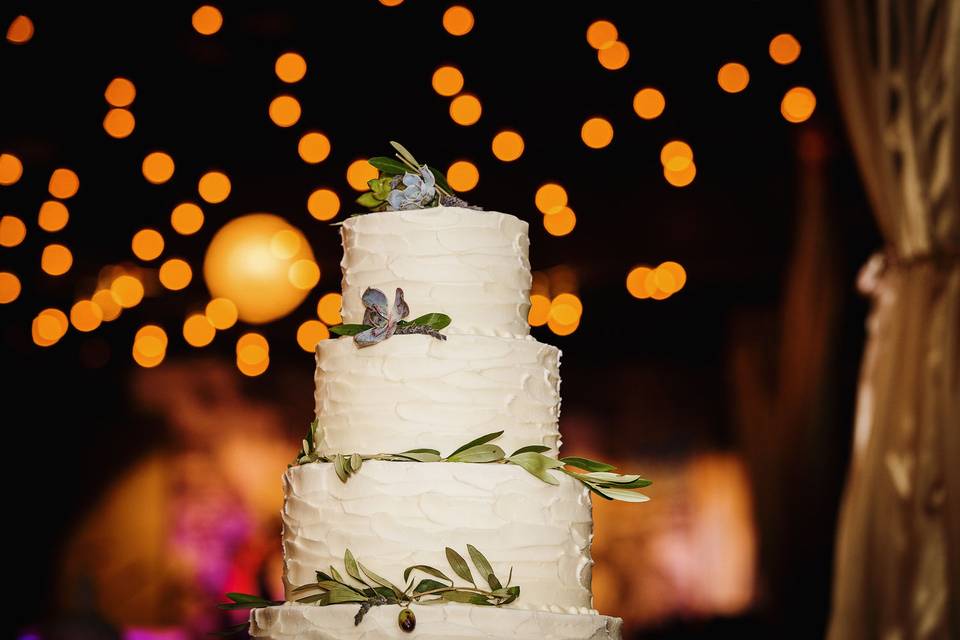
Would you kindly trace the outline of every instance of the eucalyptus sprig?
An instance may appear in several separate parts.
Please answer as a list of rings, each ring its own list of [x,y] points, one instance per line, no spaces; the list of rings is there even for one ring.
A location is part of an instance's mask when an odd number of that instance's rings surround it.
[[[413,462],[454,462],[511,464],[519,466],[542,481],[556,486],[560,482],[549,471],[556,470],[578,480],[594,493],[606,499],[627,502],[646,502],[650,497],[633,490],[651,485],[652,481],[635,474],[623,474],[615,473],[616,466],[586,458],[572,456],[556,459],[542,454],[551,448],[543,445],[528,445],[517,450],[508,456],[502,448],[491,443],[502,435],[503,431],[493,432],[472,440],[445,457],[437,450],[426,448],[412,449],[398,453],[364,454],[321,454],[319,442],[319,421],[314,420],[296,460],[291,466],[313,462],[333,463],[338,478],[344,482],[359,471],[366,460]]]

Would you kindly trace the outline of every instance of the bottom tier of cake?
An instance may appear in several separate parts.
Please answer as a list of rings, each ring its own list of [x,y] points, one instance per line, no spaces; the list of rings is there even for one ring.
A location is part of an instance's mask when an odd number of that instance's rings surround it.
[[[251,637],[275,640],[371,640],[409,638],[457,640],[462,639],[545,640],[620,640],[622,619],[603,615],[557,613],[450,603],[410,606],[416,617],[416,626],[412,633],[404,632],[398,625],[399,606],[391,605],[372,608],[357,626],[353,621],[359,607],[351,605],[316,606],[288,602],[282,605],[256,609],[251,612],[250,633]]]

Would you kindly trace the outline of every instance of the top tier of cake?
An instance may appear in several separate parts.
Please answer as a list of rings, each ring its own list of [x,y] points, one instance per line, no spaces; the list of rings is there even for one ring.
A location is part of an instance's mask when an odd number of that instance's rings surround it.
[[[436,207],[420,210],[370,213],[346,219],[341,230],[344,252],[342,267],[343,323],[362,323],[364,312],[361,296],[368,286],[380,289],[392,300],[396,287],[402,287],[413,318],[432,312],[448,314],[453,321],[444,333],[518,337],[528,335],[529,293],[532,281],[528,253],[528,224],[512,215],[454,207]]]

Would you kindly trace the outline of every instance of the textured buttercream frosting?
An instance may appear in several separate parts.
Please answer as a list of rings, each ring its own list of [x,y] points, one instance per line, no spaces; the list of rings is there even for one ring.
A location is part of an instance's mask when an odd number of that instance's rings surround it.
[[[289,468],[284,477],[285,504],[283,514],[284,581],[288,600],[294,599],[291,588],[315,581],[315,572],[333,566],[343,573],[343,556],[347,547],[361,563],[398,585],[404,584],[403,569],[423,563],[451,574],[443,549],[449,546],[466,556],[466,544],[475,545],[489,560],[495,572],[504,582],[512,566],[513,583],[521,586],[520,598],[509,607],[576,613],[592,613],[590,541],[592,537],[590,492],[579,482],[556,471],[559,486],[547,484],[516,465],[497,464],[365,461],[361,470],[344,483],[339,480],[331,463],[311,463]]]
[[[501,430],[505,433],[496,441],[508,454],[524,445],[543,444],[553,449],[547,454],[555,457],[559,442],[559,350],[530,338],[511,338],[459,334],[442,341],[426,335],[398,335],[370,347],[358,348],[351,338],[321,341],[316,346],[315,409],[323,439],[321,453],[394,453],[416,448],[433,448],[446,455],[476,437]]]
[[[418,621],[413,634],[404,632],[398,627],[397,618],[400,608],[394,605],[373,607],[358,626],[354,624],[354,617],[359,605],[333,605],[323,607],[291,603],[278,606],[256,609],[251,612],[250,636],[275,640],[380,640],[408,638],[455,640],[480,639],[497,640],[620,640],[622,619],[597,615],[576,615],[448,603],[431,605],[410,605]]]
[[[372,213],[348,218],[341,227],[344,255],[342,261],[342,315],[344,323],[362,323],[364,311],[361,296],[367,287],[379,288],[392,300],[396,287],[403,288],[413,318],[432,312],[445,313],[453,319],[446,332],[507,336],[524,336],[529,334],[528,318],[531,277],[528,255],[528,224],[512,215],[488,211],[481,212],[459,207],[435,207],[422,210]]]

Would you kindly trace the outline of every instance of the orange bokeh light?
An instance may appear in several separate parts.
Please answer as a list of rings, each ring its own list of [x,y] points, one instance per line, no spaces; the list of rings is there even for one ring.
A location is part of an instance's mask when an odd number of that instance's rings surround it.
[[[294,52],[287,52],[278,57],[275,64],[275,72],[279,79],[287,83],[295,83],[301,80],[305,76],[307,69],[307,65],[305,60],[302,55]]]
[[[533,294],[529,296],[531,305],[528,315],[528,323],[532,326],[541,326],[547,323],[549,317],[551,305],[551,301],[547,296],[539,294]]]
[[[471,162],[464,160],[460,160],[451,164],[446,173],[447,181],[454,190],[461,192],[466,192],[475,188],[479,180],[479,172],[477,167]]]
[[[340,312],[342,304],[342,297],[340,293],[332,292],[322,296],[318,302],[317,309],[317,314],[320,319],[328,325],[336,325],[342,323],[342,320]]]
[[[473,14],[468,8],[459,5],[455,5],[450,7],[444,12],[442,20],[443,25],[447,32],[455,36],[463,36],[470,32],[474,26],[475,22]]]
[[[456,67],[447,65],[439,67],[434,73],[432,77],[432,88],[440,95],[448,97],[453,96],[460,92],[464,85],[464,78],[462,72]]]
[[[806,121],[813,114],[816,104],[816,99],[814,93],[808,88],[800,86],[792,88],[788,90],[781,102],[781,113],[786,120],[792,123],[800,123]]]
[[[612,22],[605,20],[597,20],[590,25],[586,32],[586,38],[591,47],[598,50],[608,48],[616,42],[618,37],[618,31],[616,27]]]
[[[723,65],[719,70],[717,76],[717,81],[720,87],[725,91],[729,93],[738,93],[744,90],[747,86],[749,82],[749,73],[747,69],[743,64],[736,62],[730,62]]]
[[[81,300],[74,304],[70,312],[70,319],[71,323],[78,331],[85,332],[89,332],[95,330],[102,322],[104,318],[101,308],[96,304],[89,300]]]
[[[79,188],[79,178],[75,172],[66,168],[59,168],[53,171],[48,185],[48,189],[51,195],[60,199],[66,199],[71,197],[76,194]]]
[[[269,106],[269,115],[272,121],[277,125],[281,127],[289,127],[295,124],[299,121],[301,114],[301,107],[299,101],[291,95],[280,95],[273,99]]]
[[[23,171],[22,163],[18,157],[9,153],[2,153],[0,156],[0,185],[8,186],[17,182],[22,175]]]
[[[303,135],[298,144],[298,153],[305,162],[312,164],[320,163],[328,157],[331,150],[331,145],[328,137],[322,133],[318,132],[310,132]]]
[[[209,5],[203,5],[196,10],[192,16],[192,24],[195,30],[202,35],[212,35],[219,31],[223,23],[223,17],[220,11],[216,7]]]
[[[298,329],[297,334],[297,342],[302,349],[308,352],[313,352],[317,343],[330,337],[329,331],[327,327],[324,323],[317,320],[309,320],[302,323]]]
[[[495,135],[492,141],[492,151],[496,158],[505,162],[510,162],[519,158],[523,153],[525,146],[524,141],[521,135],[515,131],[509,130],[499,132]]]
[[[568,203],[568,195],[564,188],[558,184],[554,183],[548,183],[541,186],[537,191],[535,195],[535,204],[538,210],[545,214],[555,214],[561,211]]]
[[[184,289],[188,286],[192,279],[192,269],[186,261],[176,258],[165,261],[161,266],[159,272],[159,278],[162,285],[168,289],[175,291]]]
[[[650,297],[650,293],[647,291],[645,283],[647,277],[651,271],[650,267],[643,266],[639,266],[632,269],[628,274],[626,280],[626,287],[629,293],[634,297],[640,299],[645,299]]]
[[[17,15],[11,22],[7,30],[6,39],[13,44],[23,44],[29,41],[34,34],[34,25],[31,19],[25,15]]]
[[[661,115],[665,108],[665,99],[662,93],[657,89],[648,87],[642,89],[635,94],[633,102],[633,107],[638,116],[648,120],[653,119]]]
[[[570,207],[565,206],[558,212],[553,214],[545,215],[543,219],[544,227],[548,233],[554,236],[564,236],[572,232],[576,224],[576,216],[574,212]]]
[[[480,119],[482,112],[482,107],[481,103],[477,97],[471,94],[461,94],[454,98],[451,102],[449,109],[450,117],[458,124],[464,126],[469,126],[474,124]]]
[[[9,247],[14,247],[22,243],[25,238],[26,232],[26,226],[20,218],[10,215],[6,215],[0,218],[0,246]]]
[[[792,35],[788,33],[783,33],[774,37],[769,44],[769,53],[772,59],[779,64],[784,65],[791,64],[797,60],[801,51],[801,46],[797,39]]]
[[[229,179],[224,173],[216,171],[212,171],[203,175],[199,181],[198,186],[199,193],[202,199],[212,204],[216,204],[224,201],[229,196],[231,189],[231,184]]]
[[[164,248],[164,240],[161,234],[156,230],[147,228],[139,231],[133,236],[131,244],[133,252],[139,259],[146,261],[150,261],[155,259],[160,256]]]
[[[4,271],[0,273],[0,304],[6,304],[12,302],[18,298],[21,291],[21,284],[19,279],[14,273]]]
[[[235,304],[230,300],[226,298],[215,298],[208,303],[205,310],[206,317],[213,327],[219,330],[225,330],[230,328],[237,322],[238,316],[238,310]]]
[[[73,263],[73,257],[71,252],[66,246],[59,244],[50,244],[45,247],[42,253],[41,260],[41,267],[43,271],[52,276],[59,276],[65,274],[71,267]]]
[[[136,89],[134,83],[127,78],[119,77],[115,77],[108,85],[104,93],[104,97],[109,104],[114,107],[126,107],[133,103],[136,95]]]
[[[103,321],[108,322],[118,318],[122,311],[122,308],[110,289],[100,289],[92,296],[92,302],[100,308]]]
[[[110,290],[114,298],[122,308],[132,308],[142,301],[144,294],[144,287],[140,280],[131,275],[126,274],[117,277],[111,284]]]
[[[321,188],[312,192],[308,198],[307,204],[307,208],[310,214],[315,218],[322,221],[330,220],[336,216],[340,207],[340,202],[339,198],[335,192],[329,189]]]
[[[204,215],[202,209],[197,205],[191,202],[185,202],[176,206],[171,213],[171,225],[178,234],[185,235],[192,235],[201,229],[204,222]]]
[[[583,141],[588,147],[596,149],[602,148],[608,146],[612,140],[614,133],[613,128],[609,121],[601,117],[594,117],[589,119],[582,125],[581,132],[581,137]]]
[[[626,44],[620,41],[616,41],[608,46],[597,51],[598,60],[603,67],[609,70],[618,70],[626,66],[630,56],[629,49]]]
[[[347,181],[352,188],[358,191],[367,191],[369,188],[368,181],[378,177],[379,171],[374,167],[365,159],[359,159],[352,162],[348,167],[346,174]]]
[[[135,130],[135,118],[129,110],[122,108],[113,108],[108,111],[103,121],[103,129],[113,138],[120,139],[128,137]]]
[[[185,321],[182,330],[183,337],[188,344],[195,347],[201,347],[209,345],[214,339],[216,332],[215,328],[204,314],[200,313],[196,313],[188,317]]]
[[[691,160],[683,169],[675,171],[668,167],[664,167],[664,176],[668,183],[676,187],[684,187],[692,183],[696,175],[696,164]]]
[[[156,151],[149,154],[145,157],[142,163],[142,172],[146,180],[153,184],[161,184],[167,182],[173,175],[175,167],[174,162],[171,156],[164,152]]]
[[[660,161],[666,170],[676,172],[684,170],[693,162],[693,154],[691,146],[682,140],[674,140],[665,144],[662,148],[660,155]]]

